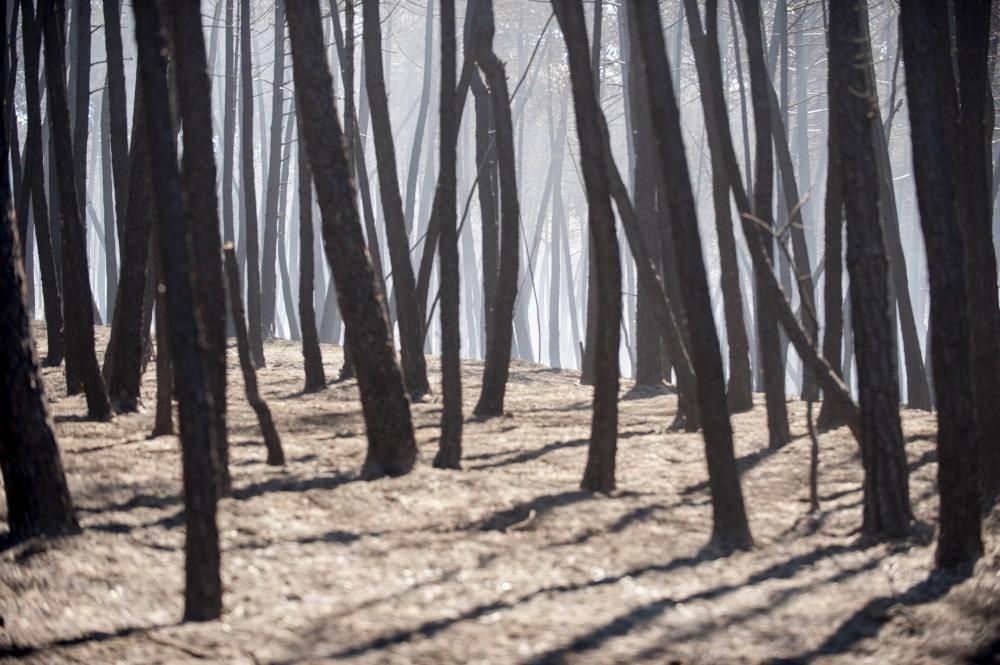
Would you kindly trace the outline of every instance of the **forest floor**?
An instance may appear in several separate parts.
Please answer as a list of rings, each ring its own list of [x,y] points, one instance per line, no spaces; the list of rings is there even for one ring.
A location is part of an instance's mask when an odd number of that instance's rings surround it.
[[[83,397],[65,397],[62,369],[45,370],[45,383],[83,533],[72,538],[0,546],[0,657],[38,662],[143,662],[306,663],[340,659],[364,663],[475,663],[902,662],[993,662],[1000,645],[1000,521],[997,510],[986,522],[986,556],[967,574],[931,574],[937,506],[934,415],[905,410],[903,418],[917,526],[907,542],[870,545],[859,541],[862,473],[856,443],[845,429],[821,435],[820,512],[807,519],[809,441],[802,402],[789,401],[794,441],[776,453],[768,449],[763,405],[733,418],[736,447],[756,547],[721,559],[704,550],[712,520],[701,435],[668,432],[677,401],[669,391],[634,396],[623,382],[616,494],[606,497],[578,491],[589,435],[591,389],[578,385],[578,374],[519,362],[512,366],[505,417],[484,422],[466,421],[462,472],[432,469],[441,410],[437,393],[412,407],[421,452],[417,469],[401,479],[358,481],[366,444],[355,383],[334,384],[323,392],[303,396],[300,346],[280,341],[266,345],[267,367],[258,373],[285,446],[286,467],[269,467],[230,346],[229,409],[233,496],[220,502],[225,614],[220,621],[182,625],[183,527],[177,438],[146,439],[152,425],[155,385],[152,365],[142,385],[146,411],[99,424],[82,421]],[[478,395],[482,362],[464,363],[465,413],[470,413]],[[323,345],[326,375],[335,377],[342,358],[340,348]],[[437,358],[428,360],[435,389],[439,378]],[[44,328],[35,327],[40,349],[45,349]],[[100,349],[108,331],[98,329]]]

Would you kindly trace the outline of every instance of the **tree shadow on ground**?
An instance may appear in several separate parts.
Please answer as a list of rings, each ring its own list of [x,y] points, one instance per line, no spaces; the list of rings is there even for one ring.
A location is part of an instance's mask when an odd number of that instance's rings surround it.
[[[737,458],[737,465],[738,471],[741,476],[772,456],[776,453],[780,452],[783,448],[762,447],[761,449]],[[681,495],[687,495],[704,491],[709,488],[709,482],[707,479],[686,487],[681,491]]]
[[[864,639],[877,637],[884,624],[890,621],[889,611],[893,606],[900,605],[910,607],[925,604],[942,598],[954,587],[970,577],[972,572],[971,566],[949,571],[933,570],[925,580],[914,585],[902,593],[878,597],[869,601],[846,620],[815,649],[791,658],[774,661],[774,663],[797,663],[808,662],[820,656],[829,656],[847,653],[859,642]]]
[[[101,642],[133,636],[146,635],[158,629],[175,626],[180,624],[157,624],[159,625],[136,626],[123,627],[110,632],[106,631],[91,631],[75,637],[61,639],[38,645],[20,645],[13,643],[6,645],[0,645],[0,659],[13,658],[24,658],[38,655],[51,649],[70,647],[96,642]]]
[[[595,497],[593,493],[581,490],[577,490],[539,496],[506,509],[499,511],[488,517],[473,523],[465,528],[467,530],[490,531],[499,531],[504,532],[516,525],[523,525],[533,521],[555,508],[589,500]]]
[[[521,452],[504,459],[498,461],[475,465],[468,468],[471,470],[482,470],[524,463],[540,458],[552,452],[563,449],[583,447],[589,445],[589,439],[571,439],[573,440],[558,441],[546,444],[539,448],[532,450]]]

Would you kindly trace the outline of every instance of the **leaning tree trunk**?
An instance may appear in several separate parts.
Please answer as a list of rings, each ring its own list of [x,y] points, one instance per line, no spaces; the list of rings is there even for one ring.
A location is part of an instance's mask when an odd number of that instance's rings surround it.
[[[741,491],[726,400],[724,375],[718,338],[714,323],[695,210],[695,205],[683,151],[671,151],[670,146],[683,146],[679,113],[670,77],[658,7],[653,3],[636,3],[629,20],[635,22],[644,63],[662,182],[673,222],[672,229],[677,247],[677,261],[688,282],[682,294],[690,332],[692,362],[697,378],[697,391],[705,442],[713,507],[713,544],[724,550],[750,548],[752,541]]]
[[[30,198],[42,283],[47,335],[47,355],[43,364],[47,366],[56,366],[64,360],[64,337],[62,296],[53,244],[52,229],[46,197],[43,151],[44,147],[39,86],[39,61],[41,41],[41,27],[34,16],[34,9],[30,0],[22,0],[22,36],[24,59],[25,94],[28,120],[28,131],[23,168],[24,184],[19,198],[23,201],[17,211],[19,219],[28,220],[27,199]]]
[[[596,317],[597,327],[593,345],[594,392],[591,435],[586,466],[581,486],[584,490],[609,493],[615,488],[615,463],[617,438],[619,373],[618,356],[621,313],[621,270],[614,218],[606,176],[610,154],[604,150],[602,116],[588,51],[587,34],[582,4],[574,0],[555,0],[553,7],[563,32],[568,54],[581,155],[581,163],[588,201],[589,233],[594,260],[591,266],[596,276],[595,310],[587,314]]]
[[[41,373],[34,347],[26,305],[27,290],[19,239],[11,204],[6,135],[0,131],[0,263],[0,339],[5,340],[0,346],[0,470],[6,495],[8,525],[12,539],[19,540],[35,536],[55,536],[75,533],[79,531],[52,426],[47,410]],[[5,90],[6,62],[0,62],[0,90]],[[6,22],[0,18],[0,44],[6,40]],[[0,112],[0,122],[6,122],[6,109]]]
[[[960,75],[959,157],[956,163],[962,175],[956,180],[958,213],[964,235],[970,330],[971,373],[976,421],[976,443],[979,454],[980,483],[986,498],[1000,493],[1000,349],[1000,312],[997,299],[997,265],[992,243],[990,175],[990,148],[993,126],[992,90],[989,82],[988,61],[990,34],[991,3],[983,0],[954,2]]]
[[[334,108],[332,79],[326,58],[317,0],[286,0],[296,96],[307,153],[313,172],[322,217],[325,251],[332,270],[349,342],[353,351],[369,443],[362,476],[369,479],[387,475],[396,476],[408,473],[414,464],[417,451],[407,398],[391,341],[388,322],[382,306],[358,217],[357,200],[343,146],[343,135]]]
[[[111,408],[97,361],[94,345],[94,321],[86,247],[86,230],[77,199],[66,87],[65,64],[61,19],[64,12],[63,0],[54,0],[51,6],[42,5],[38,19],[43,24],[47,94],[51,102],[51,114],[52,134],[56,150],[56,167],[61,192],[63,285],[67,351],[74,357],[86,397],[89,419],[106,420],[111,417]],[[68,386],[72,383],[67,374]]]
[[[913,149],[914,172],[920,216],[926,245],[930,288],[932,363],[938,410],[938,483],[940,495],[938,544],[935,556],[937,566],[950,567],[978,558],[983,552],[978,490],[973,387],[970,375],[970,331],[964,260],[966,256],[956,202],[959,153],[957,123],[959,119],[948,29],[948,9],[945,3],[925,3],[908,0],[901,5],[901,28]]]
[[[741,15],[747,43],[756,139],[755,180],[753,214],[764,224],[757,231],[768,258],[773,262],[773,236],[774,222],[772,213],[773,169],[770,116],[772,112],[768,93],[769,81],[764,60],[759,0],[740,0]],[[790,441],[787,410],[785,400],[785,370],[778,331],[777,316],[767,299],[759,299],[757,316],[758,340],[763,368],[769,438],[770,448],[779,448]],[[756,274],[757,291],[763,290],[762,280],[767,277]]]
[[[441,301],[441,335],[442,396],[443,401],[439,450],[434,461],[434,467],[460,469],[462,446],[462,408],[460,314],[460,274],[456,214],[457,179],[456,166],[456,146],[458,135],[458,119],[455,107],[456,51],[454,0],[441,0],[441,40],[440,151],[439,162],[441,170],[439,261]],[[428,14],[432,8],[428,3]]]
[[[170,3],[179,105],[183,128],[182,184],[185,192],[185,213],[192,238],[198,318],[203,328],[209,389],[212,393],[214,437],[218,491],[220,496],[228,496],[231,492],[226,417],[226,391],[225,290],[223,282],[216,182],[217,174],[214,156],[211,109],[211,82],[209,77],[205,45],[202,32],[199,0],[176,0]]]
[[[416,399],[429,392],[425,360],[423,353],[423,323],[415,292],[416,285],[409,253],[409,245],[398,179],[382,60],[382,40],[378,0],[363,0],[364,45],[366,61],[365,76],[371,111],[380,187],[391,264],[399,327],[403,375],[410,398]]]
[[[477,417],[499,416],[503,413],[504,399],[511,355],[514,310],[517,294],[520,246],[519,233],[520,218],[511,114],[505,68],[493,50],[494,21],[492,0],[487,0],[479,6],[473,28],[477,63],[486,76],[490,88],[495,122],[501,197],[501,230],[499,266],[495,298],[492,307],[491,333],[488,343],[481,393],[474,412]]]
[[[199,621],[217,619],[222,612],[219,537],[216,520],[215,447],[213,440],[215,435],[211,381],[199,339],[205,334],[198,319],[195,292],[199,285],[194,276],[198,269],[197,260],[191,255],[186,238],[189,231],[182,207],[182,190],[177,165],[164,55],[166,51],[156,3],[136,3],[134,7],[140,76],[147,101],[147,133],[149,142],[152,186],[159,232],[159,253],[163,267],[175,385],[178,401],[184,490],[185,540],[185,620]],[[193,11],[199,12],[197,0],[183,0],[194,4]]]

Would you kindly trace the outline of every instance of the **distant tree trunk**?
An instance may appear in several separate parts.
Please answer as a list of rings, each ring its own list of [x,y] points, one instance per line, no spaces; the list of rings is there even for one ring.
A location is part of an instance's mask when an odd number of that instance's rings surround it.
[[[457,154],[458,122],[455,106],[456,52],[454,0],[441,0],[441,44],[440,151],[439,161],[441,172],[439,260],[441,301],[442,367],[442,393],[443,403],[439,449],[434,461],[434,467],[460,469],[463,423],[460,346],[460,274],[456,217],[457,175],[456,158]]]
[[[736,413],[752,409],[752,380],[749,345],[743,314],[743,305],[740,287],[740,277],[730,203],[730,186],[720,145],[710,145],[717,140],[714,132],[709,132],[711,159],[713,199],[720,258],[720,277],[729,354],[729,380],[727,388],[727,403],[731,412]],[[685,15],[687,19],[692,47],[696,54],[696,64],[700,85],[707,90],[710,84],[705,58],[706,40],[701,28],[700,14],[695,0],[685,0]],[[713,116],[718,113],[710,95],[700,95],[705,116]]]
[[[39,85],[39,61],[41,41],[41,27],[34,16],[34,9],[29,0],[22,0],[22,33],[24,60],[25,94],[27,110],[28,128],[23,169],[22,199],[25,205],[19,205],[18,218],[28,219],[27,200],[29,196],[32,207],[32,216],[39,258],[46,321],[47,355],[43,363],[47,366],[56,366],[64,360],[63,306],[46,195],[43,153],[44,148]]]
[[[241,101],[242,123],[241,133],[242,187],[246,218],[244,227],[247,271],[247,303],[250,349],[256,368],[266,365],[263,351],[260,272],[256,190],[254,169],[253,132],[253,112],[252,47],[250,29],[252,18],[249,0],[241,0],[241,53],[240,57],[241,73]]]
[[[91,21],[92,9],[90,0],[79,0],[73,4],[73,23],[77,31],[75,56],[72,61],[73,65],[75,108],[73,115],[73,142],[74,170],[76,178],[76,189],[79,211],[86,210],[87,188],[87,153],[89,134],[89,123],[91,54]]]
[[[313,174],[322,216],[324,241],[327,258],[333,272],[339,302],[346,324],[348,340],[353,351],[369,443],[368,452],[362,474],[366,479],[407,474],[412,469],[417,453],[408,403],[390,337],[388,324],[365,247],[357,207],[357,197],[352,185],[339,122],[335,113],[332,82],[323,42],[319,8],[316,0],[286,0],[296,96],[306,148]]]
[[[123,228],[120,240],[122,251],[122,262],[119,287],[108,347],[105,354],[104,374],[109,390],[109,396],[119,412],[135,411],[138,406],[141,378],[145,366],[144,355],[149,334],[152,303],[150,276],[150,245],[152,209],[148,141],[146,134],[145,106],[141,82],[136,85],[130,150],[127,195]]]
[[[0,346],[0,470],[6,495],[7,520],[11,538],[16,541],[35,536],[55,536],[80,532],[47,409],[41,373],[31,336],[30,323],[26,308],[26,280],[8,178],[8,149],[5,129],[0,135],[0,226],[0,339],[5,340]],[[0,62],[0,90],[5,90],[6,62]],[[6,40],[6,16],[0,18],[0,44]],[[7,112],[2,109],[0,120],[6,126]],[[4,48],[0,46],[0,59],[6,60]]]
[[[222,610],[219,539],[216,521],[215,446],[214,410],[211,373],[199,343],[204,334],[194,292],[201,287],[196,275],[200,266],[184,241],[188,231],[182,207],[182,194],[176,159],[175,135],[170,113],[163,35],[160,30],[158,11],[155,3],[136,3],[134,7],[140,76],[147,101],[147,129],[150,151],[151,177],[159,236],[159,254],[164,271],[165,293],[173,358],[174,380],[178,400],[184,488],[185,542],[185,621],[203,621],[218,618]],[[200,93],[209,89],[204,67],[204,43],[200,48],[203,80]],[[184,0],[194,5],[181,9],[188,18],[190,11],[200,12],[197,0]],[[214,176],[206,185],[214,191]],[[180,32],[189,29],[189,25],[175,27]],[[204,112],[209,113],[210,107],[206,104]],[[211,149],[211,141],[204,148]]]
[[[236,64],[235,23],[234,0],[226,0],[225,69],[223,100],[223,158],[221,175],[223,238],[223,242],[235,242],[233,199],[234,146],[236,142],[235,127],[236,103]]]
[[[773,168],[771,138],[770,103],[768,89],[770,85],[764,60],[759,0],[740,0],[741,14],[748,51],[756,143],[754,204],[753,213],[767,228],[757,230],[769,259],[773,260],[773,229],[772,200]],[[766,299],[759,299],[757,317],[758,341],[764,372],[764,382],[770,448],[780,448],[790,441],[785,394],[785,370],[781,352],[776,314]],[[757,274],[757,289],[762,291],[761,276]]]
[[[561,339],[560,332],[560,285],[562,269],[561,263],[562,245],[561,233],[565,222],[565,208],[562,193],[562,160],[565,153],[566,125],[566,102],[564,96],[561,101],[560,122],[558,133],[551,144],[551,152],[558,161],[554,169],[552,200],[552,226],[550,246],[551,259],[550,264],[551,269],[549,297],[549,335],[548,346],[550,367],[562,367],[560,345]]]
[[[393,289],[397,298],[396,304],[398,316],[403,373],[408,392],[414,400],[429,392],[423,347],[423,322],[415,294],[415,280],[409,254],[409,246],[398,179],[381,53],[382,41],[378,0],[363,0],[364,45],[366,60],[365,80],[370,103],[379,177],[379,181],[393,276]]]
[[[424,43],[423,77],[413,142],[410,153],[409,166],[407,172],[407,185],[405,197],[404,215],[407,237],[411,236],[414,224],[414,216],[417,181],[420,157],[427,120],[428,110],[431,97],[431,84],[433,65],[433,30],[434,0],[428,0],[426,4]]]
[[[228,290],[231,312],[235,328],[240,366],[243,375],[247,400],[256,413],[267,452],[267,464],[278,466],[284,465],[285,459],[279,436],[274,425],[270,410],[259,392],[256,373],[249,356],[248,337],[242,303],[238,267],[234,247],[228,243],[225,248],[225,267],[229,286]]]
[[[520,216],[513,139],[513,131],[505,67],[493,51],[494,20],[492,0],[487,0],[478,7],[474,27],[477,63],[485,75],[490,88],[495,122],[501,197],[501,232],[499,264],[495,301],[492,308],[492,334],[488,342],[481,394],[474,412],[480,418],[502,415],[511,354],[514,309],[517,295],[520,245],[519,234]]]
[[[273,41],[274,55],[272,74],[272,92],[269,159],[266,182],[262,261],[261,266],[262,334],[265,339],[275,335],[277,281],[276,276],[276,264],[278,239],[277,230],[279,211],[279,194],[282,148],[282,129],[284,118],[284,105],[285,51],[284,37],[285,27],[283,4],[282,0],[277,0],[274,5],[274,37]]]
[[[285,316],[289,329],[289,336],[292,341],[300,341],[301,337],[291,291],[291,282],[286,251],[287,211],[287,195],[291,155],[292,135],[295,122],[289,121],[286,126],[285,138],[282,150],[281,183],[278,194],[279,206],[277,236],[277,247],[279,276],[281,284]],[[295,111],[293,104],[290,113],[294,116]]]
[[[833,132],[843,148],[843,183],[847,225],[847,264],[850,274],[850,293],[858,363],[862,458],[865,474],[863,532],[872,536],[896,538],[907,534],[912,516],[908,493],[907,466],[899,415],[899,395],[896,360],[896,336],[890,313],[887,261],[879,215],[876,158],[870,138],[874,116],[871,96],[861,94],[872,86],[863,67],[858,67],[868,50],[861,28],[864,12],[860,2],[835,4],[830,9],[830,83],[831,117],[836,126]]]
[[[630,13],[630,21],[635,22],[644,62],[661,176],[672,218],[672,231],[676,242],[679,267],[686,280],[686,287],[682,292],[690,333],[692,361],[697,378],[697,392],[705,441],[713,508],[713,544],[724,551],[749,548],[752,544],[734,455],[732,435],[727,409],[723,368],[717,333],[715,329],[694,204],[684,151],[672,151],[670,147],[683,145],[678,108],[671,83],[658,7],[653,3],[635,3],[635,12]]]
[[[298,166],[297,170],[298,182],[300,223],[299,286],[299,313],[301,324],[305,379],[304,392],[315,392],[323,389],[326,385],[326,380],[318,337],[313,297],[313,283],[315,271],[314,256],[313,199],[312,174],[305,146],[305,138],[301,128],[302,124],[300,119],[299,124]]]
[[[108,82],[102,97],[101,128],[102,135],[101,140],[102,191],[104,207],[104,237],[106,281],[106,316],[109,323],[113,322],[114,306],[117,292],[118,278],[117,245],[115,227],[110,221],[116,218],[114,203],[112,167],[112,160],[110,148],[111,139],[110,116],[110,100],[108,90]]]
[[[958,215],[964,234],[970,329],[971,376],[976,417],[976,443],[979,453],[980,479],[984,497],[991,497],[1000,491],[1000,344],[1000,312],[997,300],[997,265],[992,246],[990,177],[991,173],[990,148],[993,126],[993,106],[988,67],[990,33],[991,3],[983,0],[953,3],[957,32],[960,103],[958,129],[959,152],[956,166],[961,174],[956,178]]]
[[[51,114],[52,132],[57,154],[56,167],[63,196],[61,201],[62,221],[64,309],[66,317],[66,332],[67,352],[75,356],[87,401],[89,419],[106,420],[111,417],[111,410],[95,354],[93,329],[94,321],[86,247],[86,230],[77,202],[66,90],[62,28],[60,17],[64,11],[63,0],[55,0],[50,7],[40,7],[43,15],[38,18],[44,26],[45,64],[48,95],[51,101]]]
[[[586,466],[581,486],[586,491],[610,493],[615,487],[615,466],[618,414],[619,368],[618,364],[619,330],[621,315],[621,272],[614,218],[606,177],[608,168],[602,139],[604,132],[598,95],[589,59],[586,28],[582,4],[577,0],[554,0],[553,7],[565,39],[571,76],[583,175],[587,193],[590,245],[593,249],[592,269],[596,271],[596,309],[589,312],[587,317],[597,317],[597,333],[593,345],[594,393],[591,435]]]
[[[185,195],[185,214],[192,239],[198,319],[204,332],[205,358],[208,386],[212,395],[214,436],[217,478],[219,497],[231,494],[226,416],[226,391],[225,290],[223,280],[216,183],[217,175],[213,145],[211,105],[211,84],[201,23],[200,0],[175,0],[169,4],[172,15],[171,27],[174,44],[179,107],[183,126],[183,148],[181,176]]]
[[[965,252],[956,194],[968,192],[956,185],[961,154],[956,126],[959,119],[948,29],[948,6],[943,3],[921,3],[908,0],[901,5],[901,32],[913,147],[913,162],[919,211],[926,244],[930,289],[932,362],[938,409],[938,484],[940,495],[938,546],[935,557],[938,567],[951,567],[980,557],[983,551],[978,490],[978,462],[975,447],[976,422],[973,401],[974,390],[970,373],[970,325],[964,266]]]

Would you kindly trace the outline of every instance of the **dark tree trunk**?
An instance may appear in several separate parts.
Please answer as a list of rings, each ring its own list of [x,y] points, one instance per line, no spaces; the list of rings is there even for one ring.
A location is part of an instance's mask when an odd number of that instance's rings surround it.
[[[324,389],[326,380],[319,343],[313,297],[313,284],[315,271],[314,256],[314,233],[312,175],[305,146],[305,139],[300,120],[298,142],[298,183],[300,220],[299,225],[300,238],[299,257],[300,266],[299,275],[299,313],[301,325],[305,379],[304,392],[314,392]]]
[[[598,325],[593,347],[594,389],[591,435],[586,466],[581,486],[584,490],[608,493],[615,489],[615,463],[617,438],[619,370],[618,362],[619,330],[621,315],[621,270],[614,218],[606,176],[610,154],[603,145],[604,127],[593,73],[589,59],[586,28],[582,4],[577,0],[554,0],[553,6],[566,42],[581,154],[581,163],[587,196],[589,232],[594,261],[592,267],[596,274],[595,310],[587,314],[596,318]]]
[[[94,345],[94,316],[87,261],[86,242],[86,228],[77,203],[65,77],[63,38],[60,18],[63,10],[63,0],[55,0],[52,6],[42,6],[40,20],[44,27],[45,63],[48,95],[51,101],[51,124],[57,159],[56,163],[61,191],[63,279],[67,353],[74,357],[87,400],[89,419],[106,420],[111,417],[111,408],[97,361]],[[71,377],[67,371],[67,386],[72,387]]]
[[[366,60],[365,79],[371,110],[381,195],[393,276],[393,286],[398,316],[403,373],[408,393],[414,400],[429,392],[423,346],[423,322],[415,294],[415,280],[409,254],[409,246],[398,179],[381,53],[382,41],[378,0],[363,0],[364,45]]]
[[[206,337],[198,315],[195,292],[200,286],[195,276],[200,268],[185,239],[189,231],[182,207],[182,192],[177,166],[166,73],[165,48],[156,5],[152,3],[138,3],[134,6],[140,77],[148,103],[146,107],[153,196],[159,232],[159,253],[163,269],[170,341],[173,354],[174,379],[178,400],[184,488],[185,542],[185,620],[198,621],[217,619],[222,611],[219,540],[216,521],[215,446],[214,408],[210,372],[199,341]],[[184,0],[192,3],[195,13],[200,12],[197,0]],[[204,64],[204,46],[202,42],[200,60]],[[208,90],[207,77],[201,90]],[[207,184],[214,190],[214,177]],[[197,23],[200,38],[200,18]]]
[[[439,450],[434,460],[434,467],[460,469],[463,423],[460,346],[460,274],[456,214],[457,179],[456,166],[456,146],[458,135],[458,119],[455,107],[456,53],[454,0],[441,0],[441,48],[440,151],[439,162],[441,170],[440,196],[439,277],[441,296],[441,333],[442,397],[443,401]],[[427,12],[431,13],[431,2]]]
[[[103,0],[104,27],[110,122],[110,144],[116,207],[115,213],[119,242],[123,244],[125,221],[127,210],[129,175],[129,168],[127,110],[123,53],[120,14],[121,0]]]
[[[931,352],[938,409],[938,484],[940,495],[938,546],[935,557],[938,567],[950,567],[980,557],[983,551],[978,490],[978,463],[975,447],[976,422],[973,401],[974,390],[970,373],[970,326],[964,262],[966,255],[956,197],[965,187],[955,187],[961,155],[956,124],[959,120],[948,30],[948,6],[944,3],[924,3],[908,0],[901,5],[901,28],[913,149],[914,172],[920,216],[926,246],[930,288]]]
[[[74,17],[73,22],[77,32],[75,57],[72,61],[73,65],[75,111],[72,116],[74,168],[76,179],[76,189],[79,211],[86,210],[87,188],[86,184],[87,158],[87,151],[89,135],[90,78],[91,62],[91,21],[92,9],[90,0],[79,0],[73,4]]]
[[[104,236],[106,283],[106,318],[110,324],[113,320],[115,300],[117,296],[118,276],[117,245],[115,227],[111,220],[116,219],[114,204],[112,165],[112,160],[110,148],[111,139],[110,116],[110,100],[106,81],[105,91],[102,97],[101,128],[101,158],[103,207],[104,221]]]
[[[654,3],[636,3],[633,15],[644,63],[662,182],[670,211],[679,267],[687,282],[682,294],[690,332],[692,364],[697,377],[697,392],[705,441],[713,508],[713,544],[725,551],[749,548],[752,544],[735,459],[725,391],[724,375],[717,333],[714,324],[694,202],[683,151],[671,151],[671,146],[683,146],[678,109],[670,79],[670,67],[667,60],[658,8]]]
[[[250,26],[252,19],[249,0],[241,0],[241,53],[240,57],[241,73],[241,106],[242,120],[241,135],[242,187],[246,218],[243,230],[245,237],[243,243],[246,249],[247,291],[247,302],[250,350],[256,367],[263,367],[265,363],[262,333],[261,290],[257,220],[257,208],[253,144],[253,113],[252,46],[250,34]]]
[[[493,309],[495,304],[497,279],[499,270],[499,223],[497,205],[498,195],[496,149],[494,125],[490,91],[486,88],[478,71],[473,74],[471,81],[476,121],[475,152],[476,162],[481,168],[478,189],[481,223],[481,252],[483,291],[483,332],[488,349],[493,335]],[[476,46],[467,39],[466,49]]]
[[[265,339],[275,334],[277,282],[276,275],[276,264],[278,240],[277,230],[279,211],[279,196],[282,146],[282,129],[284,118],[285,45],[284,40],[285,26],[283,1],[277,0],[274,5],[274,49],[271,114],[269,160],[267,175],[263,232],[263,247],[261,268],[262,334]]]
[[[727,403],[731,412],[736,413],[752,409],[752,377],[750,365],[750,349],[744,320],[740,278],[730,202],[730,186],[720,145],[710,145],[718,140],[713,132],[709,132],[712,175],[713,200],[720,258],[721,285],[727,338],[729,350],[729,377],[727,389]],[[704,64],[706,40],[701,27],[700,13],[694,0],[685,0],[685,15],[687,19],[692,47],[701,63],[696,65],[701,87],[706,90],[710,85],[707,68]],[[714,117],[717,113],[710,95],[700,95],[705,116]]]
[[[424,45],[423,77],[413,142],[411,149],[407,177],[407,185],[405,197],[404,212],[405,225],[407,236],[411,236],[414,224],[414,217],[417,179],[419,171],[419,163],[431,97],[431,84],[433,65],[433,30],[434,0],[428,0],[426,4]]]
[[[156,403],[153,429],[150,434],[150,438],[175,434],[173,418],[173,402],[174,384],[172,372],[171,346],[168,329],[169,325],[162,266],[159,245],[159,231],[154,228],[152,246],[154,267],[153,272],[155,284],[156,350],[155,368],[156,376]]]
[[[250,358],[247,329],[242,303],[238,267],[234,247],[228,243],[225,248],[225,267],[229,287],[228,291],[232,318],[234,322],[240,366],[243,375],[247,400],[256,413],[267,452],[266,464],[278,466],[284,465],[285,459],[279,436],[274,425],[270,410],[259,391],[256,374]]]
[[[151,316],[152,298],[146,296],[152,285],[148,284],[150,260],[149,256],[152,207],[150,185],[148,142],[146,134],[145,105],[140,81],[136,89],[131,143],[129,159],[129,180],[123,230],[121,237],[122,263],[119,286],[109,342],[105,355],[104,375],[109,389],[109,396],[119,412],[135,411],[138,406],[141,378],[145,364],[144,359],[145,343],[148,339]]]
[[[234,147],[236,142],[235,129],[236,101],[236,53],[234,0],[226,0],[225,69],[223,100],[223,158],[221,178],[223,237],[224,242],[235,242],[234,213],[233,209]]]
[[[501,198],[501,230],[499,268],[494,302],[492,306],[491,333],[488,343],[481,394],[474,412],[477,417],[500,416],[503,412],[504,398],[510,363],[514,308],[517,296],[520,246],[519,233],[520,216],[513,139],[513,130],[505,68],[493,50],[494,21],[492,0],[480,3],[473,28],[477,63],[485,75],[490,88],[495,123]]]
[[[986,498],[1000,491],[1000,354],[1000,312],[997,299],[997,272],[996,257],[992,249],[990,173],[990,148],[993,126],[993,103],[988,68],[991,2],[983,0],[954,2],[960,75],[959,82],[960,103],[957,165],[961,175],[956,179],[958,214],[964,235],[970,330],[971,375],[976,421],[976,443],[979,453],[980,482]]]
[[[322,216],[324,241],[327,258],[333,272],[339,302],[346,324],[348,341],[353,351],[369,442],[368,453],[361,476],[370,480],[384,475],[399,476],[411,471],[417,453],[408,403],[392,345],[388,325],[364,242],[341,131],[334,109],[332,80],[326,58],[317,0],[286,0],[296,96],[306,148],[313,172]]]
[[[39,85],[39,66],[41,39],[41,25],[35,20],[34,9],[29,0],[22,0],[22,33],[24,60],[25,92],[28,121],[28,134],[26,140],[26,156],[24,160],[22,192],[19,196],[18,217],[27,221],[28,213],[27,205],[29,197],[32,207],[32,216],[39,258],[45,312],[47,339],[47,355],[43,364],[47,366],[56,366],[64,360],[63,306],[47,202],[44,171],[41,108]]]
[[[773,262],[773,236],[774,222],[772,212],[773,172],[769,89],[770,85],[764,59],[759,0],[740,0],[740,11],[747,43],[755,130],[755,181],[753,213],[766,226],[757,230],[768,258]],[[758,302],[757,320],[758,336],[763,372],[770,448],[780,448],[790,441],[785,391],[785,370],[778,331],[777,316],[767,299],[760,298]],[[757,290],[763,290],[762,275],[756,274]]]
[[[896,538],[907,534],[912,514],[909,501],[906,458],[899,415],[899,394],[896,358],[896,337],[891,315],[888,285],[888,267],[879,215],[876,158],[870,138],[875,115],[871,96],[857,92],[869,90],[872,83],[860,65],[871,51],[860,27],[866,15],[861,1],[830,6],[830,78],[829,95],[834,134],[842,146],[847,233],[847,265],[850,275],[850,292],[858,367],[862,457],[865,474],[863,531],[870,536]]]
[[[169,4],[171,11],[179,106],[183,129],[183,149],[181,176],[185,197],[185,214],[192,239],[198,319],[203,329],[205,349],[205,366],[212,398],[217,481],[219,496],[229,496],[231,489],[226,421],[226,391],[225,290],[223,280],[216,183],[217,177],[213,146],[211,106],[211,84],[202,29],[199,0],[175,0]]]
[[[0,230],[0,337],[5,341],[0,346],[0,470],[6,495],[8,525],[12,539],[19,540],[35,536],[55,536],[79,532],[57,444],[47,410],[41,373],[31,336],[30,323],[26,308],[26,283],[17,228],[12,208],[10,183],[8,179],[8,149],[5,129],[0,135]],[[6,63],[0,61],[0,90],[5,90]],[[0,44],[6,40],[6,16],[0,18]],[[6,107],[0,111],[0,121],[6,126],[7,113]],[[6,51],[0,46],[0,60],[5,60]]]

